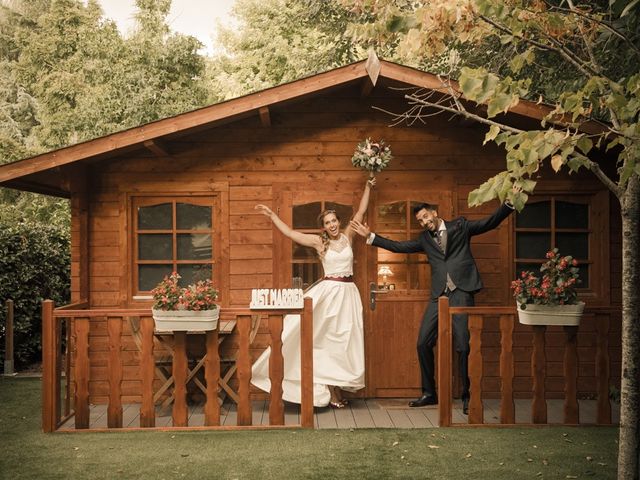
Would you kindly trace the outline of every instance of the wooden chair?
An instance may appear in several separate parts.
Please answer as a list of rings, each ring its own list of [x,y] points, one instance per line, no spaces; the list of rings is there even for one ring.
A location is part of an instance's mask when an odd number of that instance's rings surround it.
[[[239,402],[239,395],[230,387],[229,382],[237,370],[237,351],[229,357],[221,357],[221,375],[219,383],[220,384],[223,401],[225,392],[236,404]],[[261,323],[261,317],[258,313],[251,315],[251,325],[249,337],[249,347],[252,345],[257,334]],[[223,314],[224,310],[222,310],[221,315]]]

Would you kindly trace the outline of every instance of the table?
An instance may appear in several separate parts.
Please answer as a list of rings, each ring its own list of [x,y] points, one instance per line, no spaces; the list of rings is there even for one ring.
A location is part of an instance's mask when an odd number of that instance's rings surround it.
[[[154,394],[154,403],[156,403],[162,396],[174,383],[174,378],[171,373],[171,369],[173,362],[173,332],[167,331],[155,331],[154,336],[166,349],[170,353],[164,357],[156,358],[156,371],[160,377],[163,383],[159,390]],[[226,364],[226,369],[221,371],[219,382],[221,388],[219,392],[220,402],[223,402],[228,393],[236,402],[238,399],[237,395],[231,388],[228,383],[235,370],[235,363],[230,359],[225,359],[221,358],[221,365]],[[201,370],[205,363],[206,359],[206,350],[200,357],[192,368],[188,367],[187,378],[187,384],[192,380],[206,396],[206,387],[196,375]],[[235,319],[220,319],[218,325],[218,346],[220,348],[233,332],[237,323]],[[174,402],[174,394],[172,393],[162,402],[161,407],[165,408]],[[186,335],[191,336],[197,335],[201,337],[205,336],[207,332],[201,331],[188,331]]]

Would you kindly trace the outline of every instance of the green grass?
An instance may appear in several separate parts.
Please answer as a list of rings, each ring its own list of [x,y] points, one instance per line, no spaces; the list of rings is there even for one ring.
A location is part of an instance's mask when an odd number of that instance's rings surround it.
[[[588,427],[498,428],[470,428],[405,430],[387,429],[302,431],[298,430],[219,432],[63,433],[43,434],[40,429],[40,383],[38,379],[0,378],[0,479],[178,479],[182,478],[259,479],[327,479],[342,478],[357,480],[373,478],[440,479],[556,479],[575,478],[614,479],[616,474],[617,428]]]

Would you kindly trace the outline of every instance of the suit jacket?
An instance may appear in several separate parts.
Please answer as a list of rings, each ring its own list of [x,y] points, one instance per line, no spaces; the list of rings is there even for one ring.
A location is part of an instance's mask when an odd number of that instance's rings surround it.
[[[447,233],[446,252],[442,251],[429,231],[423,231],[417,239],[405,241],[396,241],[375,235],[372,245],[377,246],[396,253],[417,253],[423,251],[428,257],[431,268],[431,292],[432,298],[436,298],[444,292],[446,286],[447,272],[457,287],[468,292],[475,293],[483,287],[482,281],[470,248],[470,240],[472,236],[484,233],[497,227],[514,210],[503,203],[493,214],[485,218],[471,221],[462,216],[450,221],[445,221]]]

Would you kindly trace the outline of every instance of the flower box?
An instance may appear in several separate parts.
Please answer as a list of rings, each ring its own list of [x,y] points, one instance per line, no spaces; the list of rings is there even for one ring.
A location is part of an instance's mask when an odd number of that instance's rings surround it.
[[[517,306],[519,322],[528,325],[550,325],[573,326],[578,326],[585,306],[584,301],[577,304],[571,305],[548,305],[526,304],[526,309],[523,310],[521,304]]]
[[[194,311],[186,310],[176,310],[178,311],[152,309],[153,316],[156,330],[161,331],[209,331],[217,328],[219,316],[219,308],[211,310]]]

